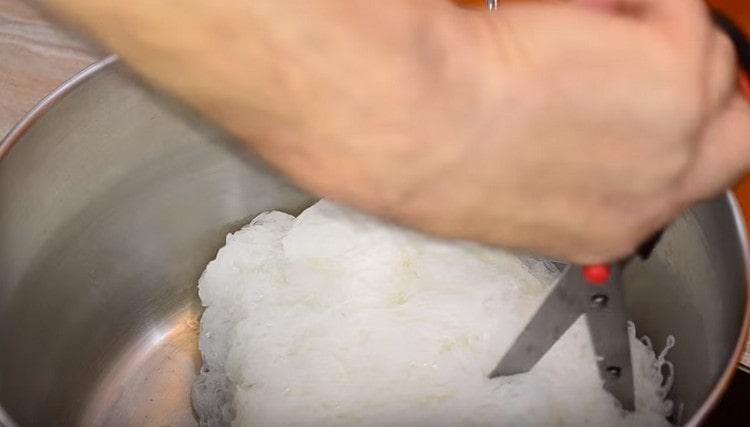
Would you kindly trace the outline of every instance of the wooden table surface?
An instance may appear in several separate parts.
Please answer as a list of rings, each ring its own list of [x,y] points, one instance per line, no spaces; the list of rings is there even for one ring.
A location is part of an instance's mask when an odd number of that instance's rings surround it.
[[[106,56],[105,52],[95,44],[62,28],[34,10],[21,0],[0,0],[0,138],[5,135],[16,122],[42,98],[61,83],[79,71],[97,60]],[[750,351],[747,351],[742,362],[750,367]]]
[[[95,44],[62,29],[38,13],[21,0],[0,0],[0,139],[30,109],[42,98],[61,83],[83,68],[106,55]]]

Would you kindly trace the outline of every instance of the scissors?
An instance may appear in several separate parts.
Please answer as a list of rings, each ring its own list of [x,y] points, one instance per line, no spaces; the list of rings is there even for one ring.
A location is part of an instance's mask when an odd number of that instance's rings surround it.
[[[492,372],[490,378],[523,373],[532,369],[536,364],[581,315],[585,315],[596,358],[597,367],[605,390],[609,391],[620,403],[624,410],[633,411],[635,407],[633,372],[628,331],[628,316],[625,304],[625,288],[622,278],[622,273],[632,258],[610,264],[592,265],[566,265],[553,288],[526,326]],[[738,55],[740,71],[739,76],[739,87],[746,99],[750,100],[750,45],[744,33],[728,18],[715,10],[712,15],[714,21],[732,40]],[[661,231],[639,248],[637,256],[647,259],[661,238]],[[491,10],[498,8],[497,0],[487,0],[487,7]]]

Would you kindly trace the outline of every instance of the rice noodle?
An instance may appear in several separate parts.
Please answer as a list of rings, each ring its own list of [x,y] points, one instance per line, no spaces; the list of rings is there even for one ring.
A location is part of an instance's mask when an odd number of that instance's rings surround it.
[[[634,325],[629,327],[634,370],[637,412],[624,413],[614,398],[602,389],[584,319],[579,319],[530,373],[490,380],[486,377],[541,302],[557,273],[551,263],[473,244],[441,241],[387,224],[323,200],[295,218],[279,211],[261,214],[241,230],[227,236],[226,245],[201,275],[199,291],[205,310],[201,322],[200,346],[204,362],[202,373],[194,385],[193,400],[202,425],[370,426],[393,425],[453,426],[458,425],[667,426],[673,403],[665,398],[671,386],[674,367],[665,358],[675,339],[671,338],[657,357],[649,338],[637,339]]]

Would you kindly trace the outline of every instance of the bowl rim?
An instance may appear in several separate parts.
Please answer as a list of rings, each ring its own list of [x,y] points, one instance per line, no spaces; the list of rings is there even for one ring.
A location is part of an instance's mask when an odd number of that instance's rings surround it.
[[[97,61],[83,69],[61,84],[43,98],[12,127],[0,142],[0,161],[4,158],[15,143],[19,141],[32,125],[63,98],[67,95],[74,89],[97,74],[100,70],[104,69],[115,63],[119,60],[117,55],[111,55]]]
[[[715,408],[728,388],[741,363],[742,358],[747,347],[750,329],[750,251],[746,226],[737,200],[732,190],[728,190],[723,194],[729,203],[734,223],[740,236],[740,244],[744,266],[746,287],[746,299],[740,333],[731,357],[724,370],[706,399],[684,426],[689,427],[699,426]],[[7,155],[10,150],[46,112],[56,105],[76,88],[96,75],[114,64],[120,63],[119,57],[115,55],[110,55],[86,67],[67,80],[43,98],[15,125],[8,132],[0,142],[0,162]],[[17,427],[9,415],[0,404],[0,427]]]

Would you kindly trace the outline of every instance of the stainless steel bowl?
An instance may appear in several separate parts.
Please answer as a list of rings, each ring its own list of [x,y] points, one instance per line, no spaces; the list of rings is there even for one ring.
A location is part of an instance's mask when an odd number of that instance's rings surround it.
[[[189,397],[190,384],[201,362],[197,349],[197,322],[200,310],[196,289],[197,278],[229,232],[267,208],[297,212],[315,199],[289,185],[220,131],[142,85],[111,58],[88,69],[44,100],[0,145],[0,406],[5,409],[5,423],[24,425],[195,425]],[[744,230],[732,197],[727,195],[694,208],[670,228],[651,260],[634,266],[627,272],[629,307],[640,331],[662,344],[669,333],[677,336],[677,346],[670,355],[677,372],[673,395],[682,407],[682,423],[697,425],[718,400],[735,370],[743,347],[748,298]]]

